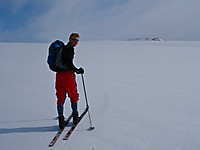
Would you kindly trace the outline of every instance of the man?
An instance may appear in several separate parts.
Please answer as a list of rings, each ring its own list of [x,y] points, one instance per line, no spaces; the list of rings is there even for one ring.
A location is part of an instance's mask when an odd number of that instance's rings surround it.
[[[61,59],[63,64],[67,66],[68,70],[68,71],[61,72],[57,72],[56,75],[56,88],[57,104],[57,108],[59,121],[59,125],[60,129],[63,129],[65,125],[65,122],[63,112],[63,106],[65,102],[66,97],[66,93],[67,93],[69,98],[70,98],[72,111],[73,117],[73,123],[76,124],[80,121],[79,116],[78,118],[77,103],[79,99],[79,95],[77,91],[77,85],[75,79],[75,73],[79,74],[83,74],[84,72],[83,68],[81,68],[77,69],[74,65],[73,63],[74,55],[74,47],[76,47],[79,41],[79,34],[76,33],[72,33],[69,38],[69,42],[63,47]]]

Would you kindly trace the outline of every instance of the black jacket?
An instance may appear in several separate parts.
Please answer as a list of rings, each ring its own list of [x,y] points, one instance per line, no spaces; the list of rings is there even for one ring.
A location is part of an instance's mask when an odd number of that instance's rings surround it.
[[[74,66],[73,61],[75,52],[74,54],[74,48],[68,41],[68,44],[63,47],[62,52],[62,57],[61,55],[62,63],[65,64],[66,64],[70,71],[76,72],[78,69]]]

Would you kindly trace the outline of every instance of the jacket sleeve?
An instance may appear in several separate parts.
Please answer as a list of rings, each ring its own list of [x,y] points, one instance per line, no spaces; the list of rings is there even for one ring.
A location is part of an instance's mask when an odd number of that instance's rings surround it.
[[[62,53],[62,57],[61,60],[62,58],[62,63],[68,65],[66,66],[70,68],[69,69],[74,71],[75,72],[78,70],[73,63],[74,56],[75,52],[74,54],[74,48],[70,46],[67,45],[63,47]]]

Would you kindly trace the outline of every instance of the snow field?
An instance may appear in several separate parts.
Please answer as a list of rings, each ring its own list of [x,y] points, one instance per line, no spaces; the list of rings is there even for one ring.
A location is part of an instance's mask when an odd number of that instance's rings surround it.
[[[49,148],[48,145],[58,130],[57,121],[53,119],[57,116],[55,90],[54,91],[55,74],[49,70],[46,62],[48,43],[0,43],[1,52],[0,59],[0,90],[1,99],[0,112],[0,150],[50,149],[81,149],[96,150],[100,149],[117,150],[125,149],[150,150],[181,150],[185,149],[196,150],[200,148],[199,140],[200,134],[200,109],[200,104],[199,100],[200,94],[200,72],[199,68],[200,64],[200,42],[156,42],[104,41],[89,41],[87,42],[80,42],[76,49],[75,62],[76,66],[82,66],[85,70],[84,76],[86,84],[88,99],[90,107],[90,111],[95,130],[91,132],[87,131],[89,122],[87,114],[78,126],[68,141],[62,141],[63,134],[53,148]],[[85,105],[81,78],[78,74],[77,78],[78,88],[80,95],[79,108],[79,112],[83,112]],[[69,100],[66,100],[65,107],[65,116],[67,117],[70,112]]]

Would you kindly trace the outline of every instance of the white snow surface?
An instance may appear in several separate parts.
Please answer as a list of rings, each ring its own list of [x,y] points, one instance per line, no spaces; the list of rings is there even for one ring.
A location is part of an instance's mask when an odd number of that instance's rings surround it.
[[[49,70],[46,61],[49,43],[0,43],[0,49],[1,53],[0,58],[0,94],[1,98],[0,103],[0,150],[47,150],[51,149],[58,150],[150,150],[200,150],[200,42],[193,42],[165,41],[159,42],[115,41],[85,41],[79,43],[76,49],[76,53],[74,62],[77,67],[82,67],[86,70],[84,75],[92,122],[95,127],[95,131],[86,131],[90,127],[88,115],[86,115],[70,137],[68,141],[63,141],[62,138],[72,124],[71,121],[53,148],[48,147],[48,145],[55,135],[58,129],[58,121],[53,119],[57,116],[56,106],[55,85],[55,74]],[[82,85],[81,76],[77,75],[78,90],[80,94],[79,107],[79,113],[83,111],[86,105]],[[67,99],[65,105],[65,116],[67,117],[71,111],[69,99]]]

